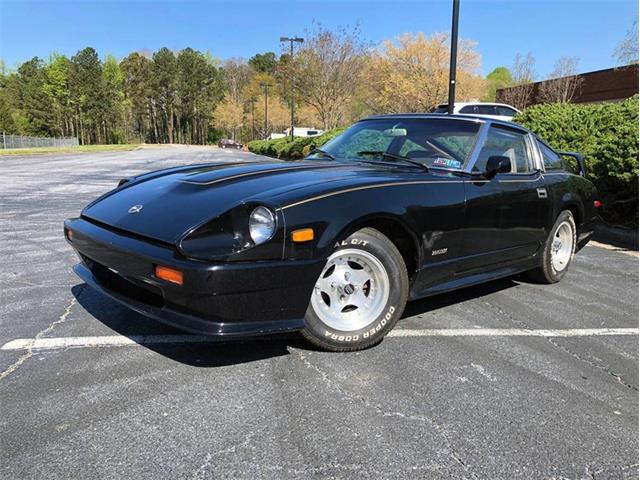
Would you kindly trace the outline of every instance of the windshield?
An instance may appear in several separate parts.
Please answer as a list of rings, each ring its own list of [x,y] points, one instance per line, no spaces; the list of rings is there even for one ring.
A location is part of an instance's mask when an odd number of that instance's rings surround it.
[[[339,136],[322,146],[321,150],[309,156],[308,158],[323,158],[330,157],[336,160],[347,161],[382,161],[386,163],[398,163],[406,166],[407,162],[401,162],[402,157],[418,162],[429,168],[462,169],[470,156],[480,125],[474,122],[458,120],[446,120],[426,118],[386,118],[362,121],[355,124]]]

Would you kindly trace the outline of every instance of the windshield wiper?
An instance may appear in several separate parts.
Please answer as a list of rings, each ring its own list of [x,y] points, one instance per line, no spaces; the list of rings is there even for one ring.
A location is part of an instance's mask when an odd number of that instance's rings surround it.
[[[379,156],[390,158],[408,163],[421,168],[428,172],[429,168],[426,165],[422,163],[408,158],[403,156],[383,151],[360,151],[356,153],[359,155],[381,155]]]
[[[334,156],[327,152],[319,148],[314,148],[310,153],[309,155],[313,155],[314,154],[319,153],[331,160],[336,160]]]

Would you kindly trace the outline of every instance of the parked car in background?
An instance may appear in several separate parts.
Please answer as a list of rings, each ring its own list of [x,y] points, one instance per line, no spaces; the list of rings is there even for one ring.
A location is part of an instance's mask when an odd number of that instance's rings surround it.
[[[121,180],[119,186],[88,205],[78,218],[66,219],[63,233],[82,261],[73,269],[89,285],[141,313],[193,333],[215,335],[249,335],[299,330],[314,344],[333,351],[359,350],[380,342],[401,316],[407,301],[525,272],[541,283],[556,283],[566,274],[575,253],[590,240],[600,202],[594,186],[586,178],[583,157],[570,153],[571,164],[527,129],[513,123],[461,115],[406,114],[371,117],[360,121],[301,161],[215,164],[177,167]]]
[[[520,111],[514,107],[506,104],[494,103],[472,102],[455,102],[453,114],[472,115],[506,121],[511,121]],[[448,104],[440,104],[432,113],[448,113]]]
[[[231,139],[222,139],[218,142],[218,146],[223,149],[232,148],[240,150],[243,148],[243,145]]]

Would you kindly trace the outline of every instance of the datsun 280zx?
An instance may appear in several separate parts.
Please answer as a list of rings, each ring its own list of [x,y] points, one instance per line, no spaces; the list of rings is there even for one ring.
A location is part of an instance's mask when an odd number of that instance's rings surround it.
[[[88,205],[78,218],[65,220],[64,234],[82,261],[73,268],[83,281],[138,312],[192,333],[211,335],[243,336],[298,330],[315,345],[334,351],[357,350],[376,344],[394,327],[408,301],[524,272],[539,282],[556,283],[566,274],[575,253],[591,239],[599,201],[579,154],[559,154],[533,133],[513,123],[457,115],[405,114],[374,116],[360,121],[301,161],[237,161],[176,167],[122,180],[119,186]]]

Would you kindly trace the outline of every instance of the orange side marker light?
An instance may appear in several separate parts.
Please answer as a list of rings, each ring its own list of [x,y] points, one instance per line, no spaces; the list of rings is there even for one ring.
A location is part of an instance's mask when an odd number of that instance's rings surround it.
[[[310,241],[314,239],[314,232],[312,228],[305,228],[303,229],[296,230],[291,233],[291,238],[293,242],[297,243],[306,242]]]
[[[155,276],[163,280],[179,285],[183,285],[183,274],[181,271],[171,268],[159,265],[155,265]]]

